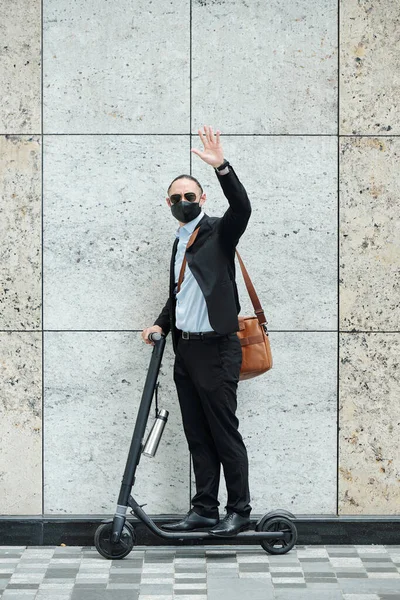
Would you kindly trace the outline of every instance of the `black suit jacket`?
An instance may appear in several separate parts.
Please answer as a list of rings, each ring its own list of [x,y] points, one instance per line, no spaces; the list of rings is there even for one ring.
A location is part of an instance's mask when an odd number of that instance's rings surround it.
[[[239,331],[238,315],[241,309],[235,278],[235,249],[239,239],[246,229],[251,212],[251,205],[245,189],[239,180],[232,166],[228,165],[230,170],[226,175],[217,175],[224,194],[230,205],[222,217],[212,217],[204,213],[203,217],[197,225],[200,229],[194,242],[186,251],[186,257],[190,270],[197,281],[206,301],[209,319],[211,326],[216,332],[224,334]],[[173,245],[170,268],[169,298],[154,324],[161,327],[165,335],[172,331],[173,349],[175,353],[178,337],[178,331],[175,324],[175,311],[176,301],[174,293],[175,283],[175,258],[178,241],[177,237]]]

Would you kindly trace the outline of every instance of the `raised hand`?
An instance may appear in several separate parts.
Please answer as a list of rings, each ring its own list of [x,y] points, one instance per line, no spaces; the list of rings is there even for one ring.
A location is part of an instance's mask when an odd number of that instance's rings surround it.
[[[220,132],[218,129],[215,136],[211,126],[204,125],[204,132],[202,132],[200,128],[198,131],[199,135],[205,149],[201,151],[195,148],[190,149],[192,152],[198,155],[201,159],[215,168],[221,165],[224,161],[224,156],[222,146],[220,139]]]

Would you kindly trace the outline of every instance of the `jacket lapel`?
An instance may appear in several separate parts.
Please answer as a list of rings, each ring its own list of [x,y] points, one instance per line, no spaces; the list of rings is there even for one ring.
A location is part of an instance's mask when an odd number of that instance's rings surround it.
[[[210,218],[205,212],[203,217],[196,226],[195,229],[200,228],[197,236],[193,244],[188,249],[187,247],[187,252],[191,254],[195,254],[198,248],[200,248],[210,233],[212,229]]]
[[[179,242],[179,238],[175,238],[173,245],[173,247],[170,265],[170,297],[174,298],[174,294],[173,294],[175,286],[175,276],[174,272],[175,266],[175,260],[178,242]]]

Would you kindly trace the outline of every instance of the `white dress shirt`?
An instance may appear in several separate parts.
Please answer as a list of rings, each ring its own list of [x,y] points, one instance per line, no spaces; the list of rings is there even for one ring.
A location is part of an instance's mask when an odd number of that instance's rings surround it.
[[[178,279],[184,255],[188,241],[197,224],[204,217],[204,212],[202,212],[194,219],[183,225],[177,228],[176,235],[179,239],[175,260],[175,281],[176,307],[176,327],[184,331],[195,332],[200,332],[213,331],[209,321],[207,308],[204,296],[186,261],[186,264],[183,281],[178,294],[176,294]]]

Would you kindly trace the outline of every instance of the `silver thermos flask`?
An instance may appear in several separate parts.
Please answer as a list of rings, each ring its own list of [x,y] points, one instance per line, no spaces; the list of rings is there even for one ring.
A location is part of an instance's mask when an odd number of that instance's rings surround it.
[[[163,431],[168,418],[169,412],[164,409],[160,409],[154,422],[142,452],[145,456],[150,457],[154,457],[156,453]]]

